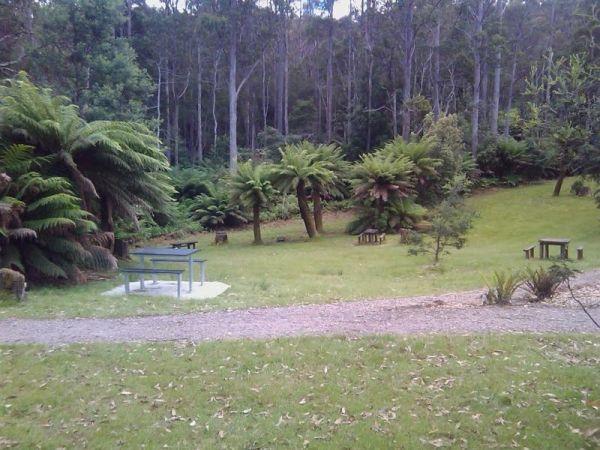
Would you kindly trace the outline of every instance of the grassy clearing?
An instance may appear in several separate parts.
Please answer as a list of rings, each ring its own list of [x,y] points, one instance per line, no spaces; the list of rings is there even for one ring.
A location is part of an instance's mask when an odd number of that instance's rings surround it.
[[[376,247],[355,245],[356,238],[342,233],[349,217],[346,213],[331,217],[325,224],[330,233],[311,242],[306,241],[300,220],[266,226],[263,233],[267,245],[260,247],[251,245],[251,229],[229,233],[230,245],[217,247],[211,245],[212,234],[197,235],[203,255],[208,259],[208,278],[229,283],[233,287],[217,299],[204,302],[141,297],[108,298],[100,296],[101,292],[117,284],[119,280],[92,283],[84,286],[34,289],[25,303],[3,302],[0,307],[0,317],[108,316],[168,313],[216,309],[328,302],[366,298],[392,297],[446,292],[481,287],[493,270],[516,269],[527,267],[521,250],[524,246],[536,243],[538,238],[545,236],[568,237],[572,239],[572,254],[577,246],[584,245],[586,260],[573,266],[583,269],[600,266],[599,212],[591,198],[577,198],[568,194],[570,183],[565,185],[563,196],[552,198],[552,182],[513,189],[503,189],[474,196],[469,202],[479,215],[466,247],[444,258],[441,270],[430,270],[427,256],[408,256],[406,247],[399,245],[396,237],[390,236],[386,244]],[[282,234],[291,242],[275,243],[275,238]],[[537,266],[540,262],[534,261],[530,265]]]
[[[0,346],[0,447],[10,442],[21,448],[83,448],[198,447],[207,448],[426,448],[445,446],[469,448],[513,447],[546,448],[597,448],[600,443],[600,373],[600,341],[598,336],[555,336],[508,335],[495,336],[398,338],[374,337],[355,340],[314,338],[199,344],[94,345],[47,348],[35,346]]]

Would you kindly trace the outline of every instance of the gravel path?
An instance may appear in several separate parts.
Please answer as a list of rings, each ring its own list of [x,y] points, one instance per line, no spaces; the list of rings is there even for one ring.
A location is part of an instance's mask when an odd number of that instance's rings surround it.
[[[414,334],[433,333],[506,332],[597,332],[598,330],[580,309],[549,305],[525,305],[502,307],[479,307],[481,290],[461,293],[386,300],[376,300],[327,304],[211,312],[180,315],[96,319],[90,318],[41,320],[25,319],[0,319],[0,343],[26,343],[59,344],[85,342],[113,342],[187,340],[199,341],[250,338],[259,339],[308,335]],[[600,320],[600,308],[592,308],[592,315]]]

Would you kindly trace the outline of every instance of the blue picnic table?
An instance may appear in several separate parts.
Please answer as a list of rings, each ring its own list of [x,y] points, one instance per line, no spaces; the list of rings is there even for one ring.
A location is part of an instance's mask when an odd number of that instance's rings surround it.
[[[187,259],[189,275],[189,291],[192,292],[193,274],[193,256],[200,250],[193,248],[179,248],[157,247],[141,247],[130,251],[130,255],[138,256],[142,267],[144,267],[145,257],[158,257],[168,259],[180,259],[185,258]],[[144,290],[144,275],[140,273],[140,288]]]

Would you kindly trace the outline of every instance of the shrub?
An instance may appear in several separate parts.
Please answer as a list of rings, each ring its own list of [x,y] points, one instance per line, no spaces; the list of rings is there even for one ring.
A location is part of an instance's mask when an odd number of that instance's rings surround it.
[[[431,239],[427,240],[422,240],[414,247],[409,250],[409,254],[416,255],[416,254],[425,253],[432,255],[434,264],[438,263],[442,255],[449,254],[449,248],[459,249],[463,247],[466,241],[466,234],[471,227],[475,213],[465,208],[463,202],[452,198],[445,200],[435,209],[431,219],[431,228],[428,233]]]
[[[500,305],[505,305],[510,304],[512,297],[522,282],[522,275],[519,273],[512,273],[498,272],[496,271],[491,281],[487,283],[488,289],[484,296],[484,304],[489,305],[495,304]]]
[[[368,228],[376,228],[382,231],[393,231],[400,227],[409,227],[424,214],[424,208],[414,203],[415,191],[414,163],[405,155],[396,155],[390,152],[377,151],[371,154],[362,155],[360,160],[354,167],[352,183],[353,191],[353,197],[357,206],[357,219],[349,224],[348,229],[349,233],[359,233]]]
[[[428,114],[425,118],[424,123],[424,130],[423,141],[427,143],[431,149],[431,157],[441,161],[443,163],[437,169],[442,181],[446,181],[451,179],[463,170],[464,161],[468,156],[464,142],[464,137],[456,114],[446,115],[441,115],[438,120],[434,123],[432,114]]]
[[[575,195],[581,197],[590,195],[591,190],[588,186],[584,184],[583,180],[579,179],[573,183],[571,187],[570,192]]]
[[[477,157],[478,166],[487,177],[496,177],[504,184],[511,186],[515,186],[526,180],[532,180],[541,178],[550,171],[549,156],[543,151],[535,147],[532,142],[526,141],[518,141],[512,138],[506,138],[494,139],[490,138],[484,145],[482,150]]]
[[[547,269],[540,267],[535,270],[528,268],[524,282],[524,286],[529,293],[533,295],[532,301],[536,302],[540,302],[553,297],[560,286],[568,280],[574,273],[565,266],[553,265]]]
[[[228,192],[222,190],[215,190],[208,194],[201,194],[192,199],[188,200],[185,205],[190,212],[191,218],[198,221],[201,226],[208,230],[213,230],[228,226],[235,226],[247,223],[248,221],[242,212],[239,206],[230,204]]]

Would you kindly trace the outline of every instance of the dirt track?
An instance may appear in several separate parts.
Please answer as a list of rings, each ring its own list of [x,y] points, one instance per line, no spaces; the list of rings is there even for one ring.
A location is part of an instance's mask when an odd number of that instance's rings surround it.
[[[598,332],[597,328],[579,308],[544,305],[526,305],[503,307],[479,307],[481,291],[468,292],[433,296],[327,304],[210,312],[180,315],[116,318],[51,319],[46,320],[18,319],[0,320],[0,343],[38,343],[51,345],[84,342],[117,342],[183,340],[264,339],[291,336],[316,335],[406,334],[443,333],[528,332]],[[600,321],[600,308],[591,308],[591,314]]]

